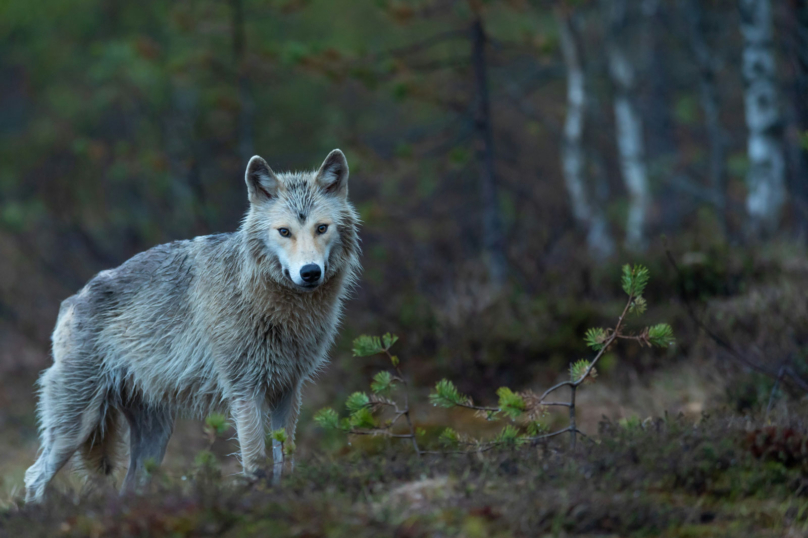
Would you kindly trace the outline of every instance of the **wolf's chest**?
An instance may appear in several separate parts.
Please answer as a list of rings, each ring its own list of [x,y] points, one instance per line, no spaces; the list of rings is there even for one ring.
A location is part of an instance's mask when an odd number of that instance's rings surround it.
[[[321,364],[336,332],[336,321],[320,316],[311,316],[308,320],[297,317],[282,319],[265,318],[257,320],[248,338],[251,342],[251,349],[248,353],[252,362],[260,364],[270,376],[308,376]]]

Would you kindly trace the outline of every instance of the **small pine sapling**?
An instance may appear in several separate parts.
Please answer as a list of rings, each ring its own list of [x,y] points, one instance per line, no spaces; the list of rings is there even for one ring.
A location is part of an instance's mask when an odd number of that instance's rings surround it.
[[[339,429],[351,435],[383,435],[389,437],[409,440],[416,454],[421,454],[417,441],[417,432],[411,420],[409,403],[408,384],[401,370],[399,358],[391,353],[390,349],[399,338],[388,333],[381,337],[363,335],[353,341],[353,356],[358,357],[365,357],[379,354],[386,355],[394,371],[381,371],[374,375],[371,385],[371,393],[355,392],[348,397],[345,406],[348,413],[348,417],[340,419],[339,414],[332,408],[321,409],[314,417],[316,423],[325,429]],[[394,433],[394,427],[403,417],[409,433]],[[399,393],[403,401],[399,402],[391,398],[394,393]]]
[[[597,376],[596,365],[608,349],[618,340],[633,340],[644,346],[667,348],[675,343],[672,328],[666,323],[643,328],[636,334],[626,333],[624,325],[629,314],[642,315],[648,307],[643,294],[651,275],[644,266],[622,267],[621,284],[628,298],[624,308],[613,328],[592,328],[586,331],[584,341],[596,354],[592,360],[581,359],[570,364],[569,379],[551,387],[539,395],[529,390],[516,392],[507,387],[497,389],[498,402],[496,406],[477,406],[469,396],[462,394],[451,381],[444,379],[438,382],[428,399],[433,406],[470,409],[487,420],[505,420],[509,421],[497,436],[487,442],[459,434],[453,428],[446,428],[440,436],[440,443],[446,447],[460,447],[460,452],[482,452],[497,447],[515,447],[569,433],[571,449],[575,449],[577,434],[583,434],[576,425],[576,392],[582,384],[594,381]],[[398,338],[388,333],[381,337],[363,335],[354,341],[354,356],[360,357],[383,354],[390,359],[394,372],[382,371],[373,376],[370,395],[363,392],[353,393],[346,401],[347,417],[341,419],[335,410],[327,407],[316,414],[315,421],[324,428],[341,430],[353,435],[381,435],[410,440],[417,454],[430,453],[419,449],[415,429],[411,421],[407,383],[401,371],[398,357],[390,353],[390,348]],[[553,406],[569,408],[569,426],[551,433],[539,420]],[[570,387],[569,401],[555,401],[546,399],[553,393],[564,387]],[[410,433],[394,434],[393,427],[403,416]],[[403,395],[403,405],[389,398],[398,384]],[[384,421],[380,418],[386,408],[393,416]]]
[[[621,280],[623,289],[628,296],[626,304],[614,328],[592,328],[586,331],[584,341],[596,354],[592,360],[581,359],[571,364],[569,370],[570,378],[548,389],[538,397],[531,390],[516,393],[505,387],[498,389],[499,403],[497,407],[475,406],[469,398],[459,393],[451,382],[444,379],[437,384],[430,398],[433,405],[473,409],[485,414],[490,419],[499,416],[511,420],[528,419],[527,435],[519,438],[519,443],[536,441],[569,432],[571,449],[575,448],[577,434],[583,434],[578,428],[576,422],[576,391],[583,383],[592,382],[597,376],[596,365],[606,351],[617,339],[637,341],[641,346],[667,348],[675,343],[672,328],[667,324],[659,324],[644,328],[636,334],[626,333],[624,325],[629,314],[642,315],[648,307],[643,294],[649,280],[650,274],[646,267],[624,265]],[[545,409],[550,406],[568,407],[569,411],[569,426],[559,431],[548,432],[536,419],[544,414]],[[454,441],[458,444],[469,444],[485,448],[498,445],[515,444],[512,438],[513,430],[506,429],[493,441],[489,443],[475,443],[462,438],[452,430],[448,430],[441,438],[445,441]],[[562,387],[570,387],[570,401],[548,401],[546,397]]]

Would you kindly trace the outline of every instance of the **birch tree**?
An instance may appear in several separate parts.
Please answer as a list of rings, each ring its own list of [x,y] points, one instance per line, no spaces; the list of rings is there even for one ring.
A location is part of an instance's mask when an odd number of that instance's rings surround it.
[[[646,245],[646,237],[647,217],[650,199],[643,135],[643,121],[638,111],[635,87],[635,70],[627,51],[628,4],[627,0],[603,0],[607,24],[607,51],[610,77],[614,86],[614,108],[618,150],[623,181],[629,194],[629,206],[625,241],[628,248],[634,250],[643,250]]]
[[[583,143],[587,94],[586,76],[583,67],[581,43],[575,18],[573,14],[557,12],[556,17],[558,22],[562,54],[567,68],[567,106],[561,151],[561,160],[565,183],[569,195],[574,219],[586,230],[588,250],[597,258],[607,257],[613,253],[614,246],[604,214],[599,205],[590,203],[590,199],[585,178],[586,161]]]
[[[772,13],[770,0],[739,0],[740,24],[744,42],[742,61],[742,70],[745,83],[745,111],[748,134],[747,148],[749,161],[746,206],[749,217],[749,230],[753,235],[770,234],[777,229],[786,198],[785,159],[783,141],[783,124],[780,111],[774,51]]]

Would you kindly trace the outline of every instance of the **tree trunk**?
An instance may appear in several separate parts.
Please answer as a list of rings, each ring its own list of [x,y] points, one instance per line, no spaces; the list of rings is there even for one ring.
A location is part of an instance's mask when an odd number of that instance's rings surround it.
[[[678,155],[672,113],[671,99],[672,87],[669,72],[672,58],[664,41],[668,28],[669,11],[665,0],[642,0],[640,7],[642,13],[640,46],[643,50],[642,71],[642,88],[640,94],[641,114],[644,120],[649,181],[659,185],[659,194],[666,201],[659,209],[659,219],[665,230],[679,230],[685,209],[685,202],[672,183],[676,168]]]
[[[238,149],[243,167],[255,153],[254,146],[252,122],[255,106],[250,92],[249,85],[248,71],[245,58],[246,48],[245,41],[244,20],[242,0],[230,0],[232,15],[232,30],[233,60],[236,73],[236,82],[239,98],[238,135]]]
[[[577,222],[587,231],[587,243],[589,251],[595,258],[605,258],[614,253],[614,246],[603,211],[598,204],[591,204],[585,180],[586,161],[583,143],[583,139],[586,110],[587,90],[582,58],[582,48],[575,22],[572,15],[558,13],[557,18],[559,26],[562,53],[567,67],[567,107],[561,151],[561,161],[567,190],[570,197],[573,215]]]
[[[657,167],[666,172],[670,169],[677,150],[673,121],[671,114],[671,85],[668,74],[670,60],[668,52],[662,40],[665,31],[667,12],[663,0],[643,0],[642,5],[643,18],[642,41],[646,56],[644,61],[648,82],[644,98],[643,115],[646,119],[647,129],[647,158],[652,167]]]
[[[753,236],[768,235],[776,231],[779,225],[783,206],[786,198],[785,161],[783,146],[783,124],[780,112],[773,44],[773,26],[770,0],[739,0],[741,31],[744,39],[743,62],[742,66],[745,83],[745,111],[748,130],[748,147],[749,169],[747,176],[748,191],[746,205],[749,218],[749,231]]]
[[[474,124],[477,137],[477,159],[480,167],[483,222],[483,242],[484,256],[488,269],[490,283],[497,288],[503,284],[507,274],[507,264],[504,252],[504,245],[494,165],[494,150],[486,67],[485,49],[486,39],[481,19],[477,16],[471,26],[472,58],[476,95],[474,111]]]
[[[792,101],[795,112],[793,131],[790,136],[793,150],[795,156],[791,184],[797,224],[797,235],[804,241],[808,240],[808,0],[791,0],[790,4],[791,34],[789,55],[791,60],[793,74]]]
[[[646,166],[643,133],[643,122],[637,108],[635,90],[635,71],[627,52],[627,0],[605,0],[608,24],[607,35],[607,51],[610,75],[614,86],[614,105],[617,140],[622,176],[629,195],[630,202],[626,227],[626,247],[632,250],[643,250],[646,246],[646,235],[647,218],[650,196]]]
[[[683,5],[684,14],[688,25],[690,48],[699,72],[699,84],[700,100],[710,149],[709,172],[713,202],[725,235],[728,231],[726,195],[727,176],[726,167],[726,136],[720,121],[719,95],[716,85],[716,63],[714,54],[707,42],[708,29],[704,16],[701,0],[684,0]]]

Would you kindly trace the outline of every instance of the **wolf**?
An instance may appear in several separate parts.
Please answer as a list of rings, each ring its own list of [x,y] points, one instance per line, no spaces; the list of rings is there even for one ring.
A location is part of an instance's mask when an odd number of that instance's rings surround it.
[[[245,175],[250,206],[238,231],[160,245],[135,256],[117,268],[100,272],[79,292],[62,303],[52,338],[53,364],[40,376],[38,412],[41,445],[37,460],[25,473],[26,500],[40,502],[51,479],[75,453],[78,465],[93,477],[109,476],[115,469],[124,423],[128,423],[130,460],[122,491],[131,490],[144,480],[147,462],[161,463],[178,413],[201,417],[213,412],[229,412],[235,424],[244,474],[254,475],[266,458],[265,429],[283,429],[293,441],[301,398],[301,386],[325,364],[329,347],[334,341],[346,296],[360,271],[359,217],[348,199],[349,168],[344,154],[335,148],[316,172],[276,174],[260,156],[251,157]],[[279,442],[272,441],[276,474],[283,456]]]

